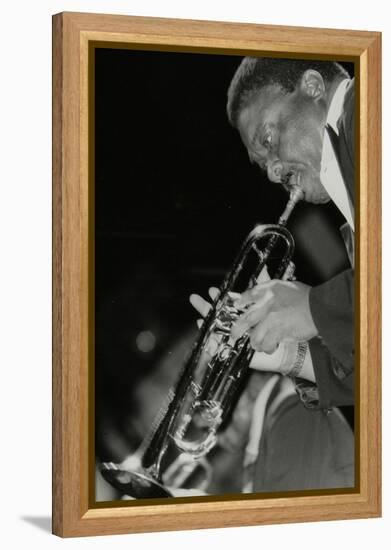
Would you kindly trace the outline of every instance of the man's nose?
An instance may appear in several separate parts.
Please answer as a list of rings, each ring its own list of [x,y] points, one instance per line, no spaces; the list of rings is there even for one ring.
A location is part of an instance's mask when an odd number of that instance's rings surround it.
[[[270,181],[276,183],[281,183],[281,181],[283,170],[283,166],[280,160],[276,159],[267,163],[267,174]]]

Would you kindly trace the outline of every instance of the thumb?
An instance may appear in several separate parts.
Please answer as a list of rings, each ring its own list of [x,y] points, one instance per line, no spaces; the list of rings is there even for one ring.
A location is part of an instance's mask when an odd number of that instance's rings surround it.
[[[191,304],[198,312],[202,317],[206,317],[208,313],[211,308],[211,305],[205,300],[200,296],[196,294],[192,294],[189,299]]]

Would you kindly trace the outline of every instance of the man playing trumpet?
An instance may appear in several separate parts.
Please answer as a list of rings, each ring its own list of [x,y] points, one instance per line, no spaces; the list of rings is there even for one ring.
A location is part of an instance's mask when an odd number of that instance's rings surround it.
[[[335,406],[354,404],[354,332],[353,328],[354,268],[353,248],[354,236],[354,83],[341,66],[334,62],[287,59],[247,58],[243,59],[232,80],[228,92],[227,112],[230,123],[237,129],[251,161],[267,172],[270,182],[282,185],[287,189],[296,184],[303,190],[305,201],[320,204],[333,200],[347,222],[341,229],[346,245],[352,268],[341,273],[329,281],[317,287],[312,287],[300,282],[262,281],[242,294],[238,305],[248,308],[233,328],[232,334],[235,339],[246,331],[250,334],[252,346],[257,352],[251,365],[260,369],[288,374],[286,365],[287,361],[294,370],[295,377],[301,379],[297,387],[306,406],[325,409]],[[190,301],[203,316],[208,311],[208,303],[194,294]]]
[[[245,310],[233,327],[231,335],[235,340],[247,332],[255,354],[251,363],[251,368],[264,372],[253,375],[234,412],[231,425],[220,438],[220,445],[239,448],[244,432],[248,438],[244,462],[243,489],[247,491],[265,491],[352,486],[354,482],[354,443],[351,431],[335,406],[354,405],[354,82],[340,65],[335,62],[286,59],[248,58],[243,59],[232,80],[228,92],[227,112],[230,124],[238,130],[250,160],[266,172],[270,182],[282,185],[289,191],[296,185],[303,191],[303,200],[317,204],[333,201],[347,222],[340,228],[352,267],[320,286],[312,287],[298,281],[271,280],[264,269],[256,285],[244,292],[235,304]],[[204,318],[209,310],[209,303],[197,295],[191,295],[190,302]],[[244,410],[252,406],[252,421]],[[217,289],[210,289],[211,298],[216,299]]]

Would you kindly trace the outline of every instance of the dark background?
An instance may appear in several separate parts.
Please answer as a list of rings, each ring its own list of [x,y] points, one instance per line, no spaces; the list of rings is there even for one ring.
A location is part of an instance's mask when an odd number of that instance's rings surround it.
[[[99,459],[118,461],[137,446],[144,435],[162,397],[173,380],[186,349],[194,338],[197,315],[187,300],[193,291],[206,296],[209,286],[219,286],[242,242],[255,223],[275,223],[286,204],[287,194],[278,186],[273,186],[259,170],[250,163],[237,131],[230,127],[225,110],[227,87],[241,59],[235,56],[108,49],[95,49],[95,211],[96,425],[96,449]],[[344,221],[334,205],[314,206],[302,203],[297,206],[289,224],[297,245],[295,257],[297,278],[309,284],[319,284],[348,265],[338,228]],[[344,64],[351,74],[353,65]]]

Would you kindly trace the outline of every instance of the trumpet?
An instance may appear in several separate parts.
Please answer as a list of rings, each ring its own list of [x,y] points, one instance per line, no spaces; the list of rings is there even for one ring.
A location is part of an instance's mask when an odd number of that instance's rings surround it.
[[[212,473],[206,457],[218,441],[218,431],[228,417],[243,385],[243,381],[254,353],[247,332],[235,341],[231,338],[231,328],[243,311],[235,305],[239,293],[255,285],[280,240],[284,246],[284,251],[272,278],[293,280],[295,267],[292,261],[295,247],[293,237],[285,226],[295,206],[303,197],[303,191],[297,186],[292,186],[289,200],[277,224],[256,225],[246,238],[230,270],[225,277],[215,300],[201,327],[199,336],[182,368],[178,378],[149,433],[125,469],[112,463],[101,463],[102,476],[112,485],[125,494],[135,498],[157,498],[174,496],[167,486],[176,487],[183,485],[196,470],[203,470],[207,480]],[[173,447],[180,456],[167,468],[164,458]],[[203,488],[208,484],[204,479]]]

